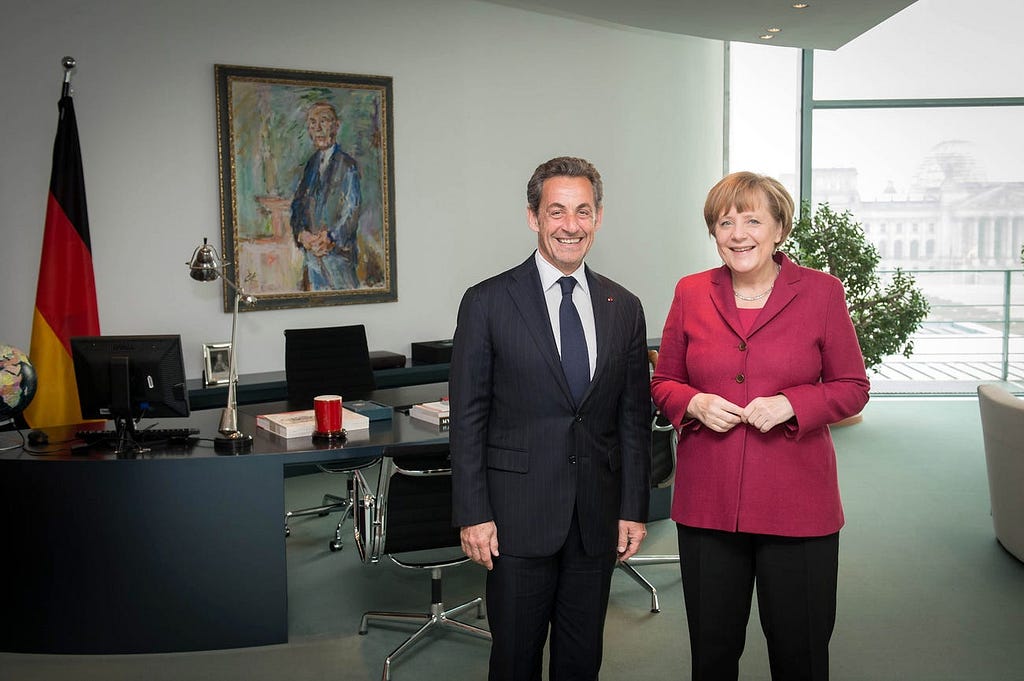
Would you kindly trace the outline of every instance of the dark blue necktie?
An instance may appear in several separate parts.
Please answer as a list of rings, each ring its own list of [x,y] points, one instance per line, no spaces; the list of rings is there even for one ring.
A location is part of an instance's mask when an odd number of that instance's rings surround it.
[[[572,299],[572,293],[577,281],[574,277],[563,277],[558,280],[562,290],[562,298],[559,310],[559,317],[562,367],[575,403],[578,406],[590,382],[590,372],[588,351],[582,323],[577,309]]]

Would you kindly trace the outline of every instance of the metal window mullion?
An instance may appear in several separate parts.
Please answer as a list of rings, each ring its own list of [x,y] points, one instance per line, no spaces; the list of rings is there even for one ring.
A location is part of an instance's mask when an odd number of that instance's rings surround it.
[[[799,160],[800,170],[799,204],[801,214],[804,201],[810,202],[812,198],[812,167],[813,97],[813,50],[805,49],[802,52],[801,68],[800,141],[800,156]]]
[[[815,100],[811,102],[814,109],[849,109],[942,108],[977,107],[1024,106],[1024,97],[1002,97],[1000,98],[930,98],[908,99],[861,99],[839,100]]]

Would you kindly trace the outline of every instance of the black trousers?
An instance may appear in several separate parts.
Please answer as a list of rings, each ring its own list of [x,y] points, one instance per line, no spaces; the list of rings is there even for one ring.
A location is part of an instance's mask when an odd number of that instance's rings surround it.
[[[596,681],[602,660],[604,623],[615,560],[614,546],[605,555],[587,556],[583,547],[575,514],[563,547],[553,556],[529,558],[501,555],[495,559],[494,568],[487,574],[486,593],[489,626],[492,634],[489,681],[540,681],[542,676],[543,649],[550,630],[549,681]]]
[[[796,538],[716,531],[677,525],[682,581],[691,648],[693,681],[735,681],[738,677],[738,663],[744,647],[753,589],[756,585],[761,627],[766,636],[772,681],[827,681],[829,674],[828,647],[835,621],[838,562],[838,533],[822,537]]]

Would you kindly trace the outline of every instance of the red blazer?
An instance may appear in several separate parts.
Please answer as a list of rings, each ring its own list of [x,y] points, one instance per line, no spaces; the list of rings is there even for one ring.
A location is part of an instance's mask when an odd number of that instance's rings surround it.
[[[780,253],[774,259],[782,265],[774,289],[749,332],[743,330],[735,303],[730,271],[725,266],[685,277],[678,282],[663,333],[659,357],[651,388],[654,402],[680,430],[672,517],[676,522],[702,528],[797,537],[826,535],[838,531],[844,522],[837,477],[835,453],[828,425],[860,411],[868,401],[869,382],[840,281],[829,274],[798,266]],[[742,407],[756,397],[784,394],[793,406],[795,418],[764,433],[743,423],[721,434],[686,416],[686,409],[694,394],[714,393]]]

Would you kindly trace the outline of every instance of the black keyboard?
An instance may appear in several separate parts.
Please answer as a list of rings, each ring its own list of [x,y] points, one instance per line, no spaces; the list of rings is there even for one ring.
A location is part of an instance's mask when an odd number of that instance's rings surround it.
[[[198,436],[199,430],[195,428],[149,428],[135,431],[131,437],[136,443],[145,443],[169,441],[182,441],[189,440]],[[84,430],[75,432],[75,437],[90,444],[117,440],[118,434],[116,430]]]

